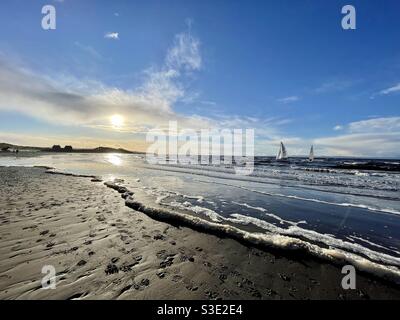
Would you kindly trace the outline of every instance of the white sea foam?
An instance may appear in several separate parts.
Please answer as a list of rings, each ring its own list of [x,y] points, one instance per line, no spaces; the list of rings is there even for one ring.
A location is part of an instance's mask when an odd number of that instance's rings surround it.
[[[239,235],[245,239],[281,248],[296,249],[294,248],[305,249],[314,255],[317,255],[330,260],[341,260],[352,262],[362,270],[385,275],[395,279],[400,282],[400,258],[395,257],[369,249],[357,243],[341,240],[330,234],[322,234],[315,231],[303,228],[297,225],[306,222],[302,221],[296,223],[291,221],[284,220],[278,216],[268,212],[265,208],[251,206],[245,203],[235,203],[251,209],[258,210],[279,221],[285,222],[291,225],[287,228],[282,228],[263,220],[253,217],[237,214],[233,214],[227,218],[222,216],[213,210],[193,204],[187,201],[183,202],[172,201],[172,202],[162,204],[164,210],[157,209],[158,214],[172,216],[179,219],[194,221],[200,221],[206,230],[209,224],[213,224],[213,229],[217,228],[229,234],[233,227],[236,238]],[[251,224],[266,231],[266,233],[254,232],[248,232],[231,225],[226,225],[226,222],[239,225],[246,225]],[[193,212],[197,216],[190,216],[181,212]],[[206,217],[212,221],[202,220],[201,216]],[[150,211],[155,210],[150,207],[145,206]],[[153,193],[157,193],[156,188],[153,188]],[[170,211],[165,207],[171,207]]]
[[[260,207],[256,207],[246,204],[248,203],[243,203],[235,202],[233,201],[232,203],[237,205],[245,207],[251,209],[263,212],[264,214],[265,215],[275,219],[279,221],[281,225],[285,223],[291,225],[306,224],[307,222],[303,220],[298,222],[294,222],[289,220],[282,219],[282,218],[272,213],[268,213],[267,209]]]
[[[291,226],[286,229],[278,227],[263,220],[257,218],[236,214],[232,214],[231,217],[226,220],[236,223],[245,224],[252,224],[257,226],[272,233],[277,234],[300,237],[307,239],[313,242],[318,242],[325,245],[339,249],[344,249],[344,250],[364,255],[374,261],[399,267],[400,265],[400,259],[383,253],[376,252],[356,243],[350,243],[334,237],[333,235],[319,233],[315,231],[306,229],[296,226]]]
[[[175,208],[176,209],[187,210],[203,216],[207,217],[213,221],[216,222],[220,222],[224,220],[224,218],[216,212],[208,208],[195,205],[193,205],[189,202],[180,203],[180,202],[173,201],[173,202],[163,204],[163,205]]]
[[[143,212],[156,219],[179,221],[183,224],[205,232],[220,233],[233,238],[242,240],[257,245],[261,244],[277,248],[291,250],[301,250],[306,251],[310,254],[329,261],[339,263],[349,263],[353,265],[358,269],[362,271],[368,272],[400,284],[400,259],[368,249],[360,245],[343,241],[335,238],[331,235],[320,234],[314,231],[303,229],[297,226],[291,226],[287,229],[277,227],[265,221],[251,217],[237,214],[231,215],[231,218],[224,218],[217,214],[211,210],[205,212],[203,207],[199,210],[207,216],[211,211],[211,215],[215,220],[211,221],[205,220],[197,216],[190,215],[174,210],[170,210],[160,207],[153,207],[131,198],[126,200],[126,205],[136,210]],[[228,222],[239,224],[253,224],[265,230],[265,233],[257,232],[248,232],[235,226],[230,224],[225,224]],[[318,242],[327,246],[325,247],[317,244]],[[302,239],[313,240],[310,242]],[[183,205],[179,203],[178,207]]]
[[[394,250],[396,248],[392,247],[387,248],[381,245],[379,245],[375,243],[370,241],[363,238],[352,235],[349,236],[349,237],[368,244],[374,247],[381,249],[388,250],[400,255],[400,251]]]

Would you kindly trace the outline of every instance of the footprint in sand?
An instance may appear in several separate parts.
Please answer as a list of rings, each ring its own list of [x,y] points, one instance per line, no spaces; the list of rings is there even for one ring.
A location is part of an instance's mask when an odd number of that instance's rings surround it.
[[[119,271],[118,267],[114,264],[110,263],[111,264],[108,264],[105,270],[106,275],[109,275],[114,274],[119,272]]]
[[[161,272],[157,272],[156,275],[161,279],[165,278],[165,277],[167,273],[163,271],[159,271]]]
[[[84,260],[80,260],[77,264],[77,266],[84,266],[87,262]]]
[[[166,240],[166,237],[164,235],[160,234],[157,234],[153,236],[153,239],[158,240],[164,240],[162,241]]]

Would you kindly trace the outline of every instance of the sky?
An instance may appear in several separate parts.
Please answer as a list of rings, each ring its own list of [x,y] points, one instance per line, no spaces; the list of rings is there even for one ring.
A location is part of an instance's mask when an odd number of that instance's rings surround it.
[[[146,150],[145,134],[153,128],[165,128],[170,120],[177,121],[179,127],[197,130],[206,128],[255,129],[255,153],[261,155],[276,155],[279,142],[284,141],[290,155],[305,155],[313,143],[316,155],[379,157],[400,157],[400,2],[396,0],[351,0],[343,1],[295,0],[234,1],[152,0],[140,1],[48,0],[42,1],[2,0],[0,4],[0,142],[42,146],[71,144],[75,147],[113,146],[142,151]],[[56,30],[44,30],[41,25],[43,6],[49,4],[56,8]],[[342,6],[352,4],[356,10],[356,30],[342,29]]]

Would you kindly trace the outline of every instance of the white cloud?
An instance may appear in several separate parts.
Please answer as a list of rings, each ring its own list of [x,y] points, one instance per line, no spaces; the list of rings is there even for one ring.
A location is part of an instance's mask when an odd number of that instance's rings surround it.
[[[103,36],[107,39],[109,39],[118,40],[119,38],[119,33],[117,32],[108,32]]]
[[[174,43],[172,47],[168,51],[166,58],[166,67],[176,70],[177,69],[183,69],[186,71],[195,71],[200,69],[202,64],[202,59],[200,53],[200,43],[198,39],[192,36],[189,29],[189,31],[181,33],[175,36]]]
[[[389,132],[400,131],[400,117],[383,117],[371,119],[355,122],[350,123],[348,127],[350,132],[354,133],[375,132]]]
[[[391,94],[396,92],[400,92],[400,83],[398,83],[398,84],[389,88],[383,90],[379,92],[379,94],[384,95],[386,95]]]
[[[400,117],[382,117],[359,121],[352,122],[345,126],[336,126],[335,129],[339,127],[347,132],[339,136],[331,137],[325,137],[314,139],[313,143],[319,147],[326,155],[357,156],[367,156],[378,157],[391,156],[396,157],[400,156]]]
[[[124,115],[126,119],[126,129],[136,131],[164,125],[170,120],[176,120],[183,126],[193,128],[214,126],[213,121],[196,115],[188,116],[176,113],[173,109],[174,104],[187,96],[186,87],[182,83],[184,73],[188,70],[194,71],[200,68],[201,57],[198,45],[199,41],[191,35],[184,33],[178,34],[173,46],[168,50],[164,65],[160,68],[152,68],[145,70],[143,84],[131,90],[122,90],[97,81],[62,75],[52,76],[37,73],[27,68],[12,64],[0,57],[0,110],[8,110],[25,114],[52,123],[60,125],[77,125],[101,128],[109,127],[109,118],[114,112]],[[90,48],[77,43],[80,48],[95,55],[95,51]]]
[[[277,101],[285,104],[295,102],[300,100],[301,99],[297,96],[290,96],[288,97],[282,98],[277,100]]]
[[[396,157],[400,156],[400,132],[386,133],[368,133],[350,134],[333,137],[330,137],[314,139],[313,143],[322,150],[323,154],[328,155],[355,156],[389,157],[390,156]]]
[[[12,64],[0,57],[0,110],[6,110],[23,114],[57,125],[79,126],[91,128],[112,129],[109,118],[114,114],[121,114],[125,119],[125,124],[121,131],[140,133],[146,132],[152,128],[166,127],[169,120],[177,121],[180,128],[202,129],[207,128],[261,128],[260,135],[274,132],[273,123],[268,123],[271,129],[264,129],[267,125],[264,120],[245,118],[232,115],[224,117],[205,117],[194,114],[184,114],[174,111],[174,105],[179,101],[183,101],[191,95],[185,82],[185,74],[201,69],[201,55],[198,40],[187,31],[176,36],[173,46],[168,49],[164,64],[160,68],[154,67],[144,70],[144,78],[142,84],[130,90],[125,90],[115,87],[109,86],[102,82],[88,79],[78,79],[72,76],[62,75],[52,76],[35,72],[19,65]]]
[[[345,128],[341,125],[337,125],[333,128],[335,131],[339,131],[344,129]]]
[[[373,157],[400,157],[400,117],[389,117],[385,118],[378,118],[359,121],[350,123],[346,125],[339,125],[335,127],[343,131],[340,135],[324,137],[319,137],[312,139],[305,139],[300,137],[280,136],[273,132],[269,132],[270,139],[259,140],[256,144],[256,150],[257,154],[267,154],[272,155],[277,152],[280,141],[283,141],[286,146],[290,156],[301,155],[307,155],[309,151],[310,145],[314,145],[315,153],[320,156],[350,156]]]

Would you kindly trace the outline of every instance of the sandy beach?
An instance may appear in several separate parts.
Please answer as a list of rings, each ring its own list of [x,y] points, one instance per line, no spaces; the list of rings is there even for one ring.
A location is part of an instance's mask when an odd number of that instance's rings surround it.
[[[242,244],[234,240],[215,236],[157,221],[126,206],[119,193],[105,186],[103,182],[89,178],[46,173],[46,168],[0,167],[0,299],[400,299],[400,288],[365,274],[357,274],[357,290],[343,290],[341,286],[342,275],[340,267],[303,255],[286,252],[270,252]],[[41,272],[43,265],[53,265],[57,273],[57,285],[55,290],[43,290],[41,283],[44,276]]]

